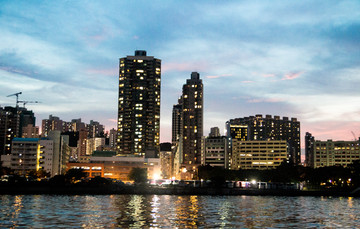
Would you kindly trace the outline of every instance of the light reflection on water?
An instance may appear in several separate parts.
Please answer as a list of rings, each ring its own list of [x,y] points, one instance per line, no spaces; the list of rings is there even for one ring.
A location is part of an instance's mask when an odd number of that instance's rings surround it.
[[[19,228],[23,227],[38,228],[50,227],[117,228],[204,228],[298,228],[360,228],[360,198],[303,197],[237,196],[192,196],[148,195],[83,195],[79,196],[63,195],[2,195],[0,199],[0,228]]]

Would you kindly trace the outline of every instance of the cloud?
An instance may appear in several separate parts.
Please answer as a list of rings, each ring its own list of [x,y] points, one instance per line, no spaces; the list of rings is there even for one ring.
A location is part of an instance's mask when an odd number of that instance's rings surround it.
[[[249,103],[273,103],[284,102],[285,100],[286,99],[276,98],[269,98],[267,99],[251,99],[246,101]]]
[[[91,68],[89,69],[85,69],[86,73],[93,75],[100,75],[111,76],[115,76],[117,75],[119,70],[117,68],[103,69],[95,69]]]
[[[197,71],[202,72],[200,71],[205,71],[207,64],[203,62],[183,62],[181,63],[166,63],[162,65],[162,72],[179,71],[185,71],[190,72]]]
[[[271,77],[275,77],[277,75],[273,74],[262,74],[263,77],[267,78]]]
[[[281,79],[284,80],[293,80],[299,77],[304,73],[302,72],[299,72],[295,73],[291,73],[285,74],[285,76]]]

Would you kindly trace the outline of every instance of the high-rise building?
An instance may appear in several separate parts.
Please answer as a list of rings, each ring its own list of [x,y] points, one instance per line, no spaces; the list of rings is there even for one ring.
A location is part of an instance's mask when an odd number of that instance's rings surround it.
[[[181,116],[180,141],[182,145],[180,148],[182,149],[182,154],[180,157],[181,167],[189,173],[191,176],[186,178],[195,178],[192,177],[195,172],[197,166],[201,164],[202,141],[203,133],[203,84],[199,74],[200,73],[194,72],[191,73],[191,78],[186,80],[188,81],[183,86],[181,99],[180,97],[179,102],[182,108]]]
[[[54,130],[63,131],[63,121],[58,117],[51,115],[50,114],[48,119],[43,119],[42,122],[42,134],[40,134],[44,137],[47,137],[49,132]]]
[[[172,143],[173,145],[177,143],[178,143],[180,136],[181,124],[181,120],[182,108],[181,104],[177,104],[173,106],[172,117]]]
[[[119,68],[119,84],[117,140],[117,152],[120,154],[128,154],[140,156],[145,156],[148,152],[152,152],[151,154],[159,154],[160,126],[160,98],[161,76],[161,60],[157,59],[152,56],[147,56],[146,51],[136,50],[134,56],[128,56],[120,59]]]
[[[12,139],[16,137],[20,137],[19,133],[20,123],[20,116],[17,111],[17,108],[7,106],[7,107],[4,108],[0,107],[0,154],[3,155],[9,154],[11,153]]]
[[[227,125],[248,125],[247,134],[247,140],[285,140],[287,143],[289,148],[288,153],[288,160],[290,163],[295,165],[300,164],[301,160],[300,155],[301,155],[300,146],[300,122],[296,118],[292,118],[284,117],[281,120],[279,116],[266,115],[264,118],[262,115],[253,116],[242,118],[231,119],[231,120],[227,122]]]
[[[212,127],[210,130],[209,137],[220,137],[220,131],[218,127]]]
[[[89,137],[92,138],[99,137],[103,137],[104,135],[104,125],[102,125],[98,122],[96,121],[90,120],[90,124],[88,126]]]
[[[241,141],[245,141],[248,140],[248,125],[240,124],[232,124],[228,121],[226,124],[227,130],[227,136],[232,139],[237,139]]]
[[[39,127],[37,126],[33,126],[32,124],[28,124],[28,125],[22,128],[23,129],[22,132],[22,138],[39,138]]]
[[[115,149],[116,145],[116,140],[117,132],[113,127],[109,132],[109,146],[114,149]]]
[[[13,138],[20,137],[22,136],[23,127],[26,127],[28,124],[35,125],[35,117],[32,111],[22,107],[17,107],[19,106],[13,107],[8,106],[4,108],[0,107],[0,154],[11,154],[11,143]]]
[[[306,131],[305,138],[305,166],[314,168],[314,144],[315,140],[311,133],[307,132]]]

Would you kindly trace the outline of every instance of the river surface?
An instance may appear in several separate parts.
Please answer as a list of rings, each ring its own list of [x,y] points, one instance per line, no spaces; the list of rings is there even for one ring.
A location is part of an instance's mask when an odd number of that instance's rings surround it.
[[[164,195],[26,195],[0,195],[0,228],[124,228],[360,228],[360,198],[342,197],[284,197],[262,196],[186,196]]]

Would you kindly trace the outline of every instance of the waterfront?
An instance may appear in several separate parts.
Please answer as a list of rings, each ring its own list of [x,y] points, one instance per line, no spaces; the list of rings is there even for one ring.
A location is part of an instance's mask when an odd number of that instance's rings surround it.
[[[353,228],[360,228],[360,199],[349,197],[305,197],[253,196],[187,196],[165,195],[1,195],[0,200],[0,228],[20,227],[39,228],[49,227],[84,228],[126,228],[151,227],[156,228],[160,227],[171,228],[199,227],[204,228],[262,228],[266,227],[279,228],[342,228],[346,227]]]

